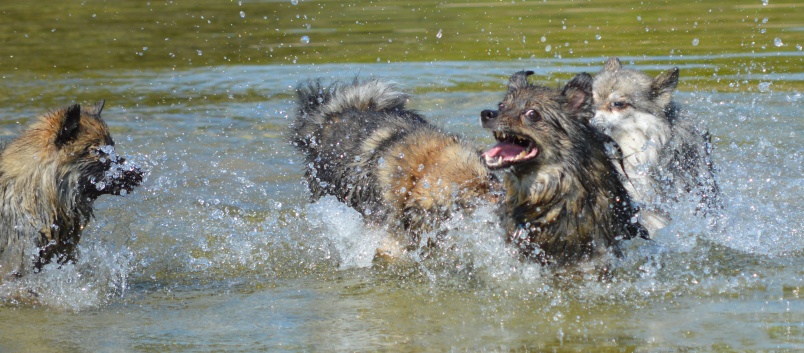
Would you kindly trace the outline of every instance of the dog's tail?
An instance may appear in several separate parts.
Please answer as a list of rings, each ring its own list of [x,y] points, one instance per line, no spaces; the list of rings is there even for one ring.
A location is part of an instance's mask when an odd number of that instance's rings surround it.
[[[340,116],[345,112],[352,110],[359,111],[375,111],[379,112],[398,109],[402,110],[409,96],[399,91],[395,84],[374,79],[362,81],[356,79],[351,83],[336,82],[328,86],[323,86],[320,79],[300,84],[296,89],[298,110],[291,126],[290,142],[305,152],[315,147],[316,137],[328,122],[334,118]]]

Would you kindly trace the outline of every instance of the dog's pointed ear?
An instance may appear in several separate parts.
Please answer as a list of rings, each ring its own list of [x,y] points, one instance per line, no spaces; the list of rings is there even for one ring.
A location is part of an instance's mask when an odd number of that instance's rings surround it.
[[[510,77],[508,87],[509,92],[515,90],[524,88],[528,86],[528,82],[527,77],[535,73],[532,71],[520,71],[515,73]]]
[[[672,95],[678,85],[679,75],[679,69],[676,67],[660,74],[654,78],[651,84],[651,93],[653,100],[657,102],[661,106],[667,106],[670,102],[672,98]]]
[[[59,148],[72,141],[77,137],[80,124],[81,114],[81,106],[78,104],[74,104],[60,112],[58,131],[55,138],[54,143]]]
[[[94,106],[94,110],[95,114],[99,116],[101,113],[104,107],[105,103],[105,99],[100,99]]]
[[[610,57],[606,62],[604,66],[604,71],[607,71],[612,72],[620,70],[622,67],[622,65],[620,61],[617,57]]]
[[[563,89],[562,93],[567,99],[567,108],[571,111],[578,114],[582,117],[587,119],[591,118],[592,112],[592,88],[593,80],[592,76],[587,73],[580,73],[568,82]]]

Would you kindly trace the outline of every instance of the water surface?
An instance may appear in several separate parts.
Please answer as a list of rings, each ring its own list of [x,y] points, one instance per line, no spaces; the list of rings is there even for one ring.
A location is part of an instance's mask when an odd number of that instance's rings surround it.
[[[797,3],[737,2],[707,11],[705,2],[677,8],[661,3],[642,4],[553,2],[394,4],[394,8],[363,3],[289,2],[163,3],[137,3],[76,3],[58,10],[45,6],[38,13],[21,5],[2,4],[7,45],[4,58],[0,135],[11,136],[41,112],[76,101],[108,100],[104,113],[121,151],[150,170],[143,186],[124,198],[100,198],[94,220],[82,239],[80,262],[0,285],[0,351],[580,351],[796,351],[804,349],[804,243],[800,200],[804,194],[804,124],[801,119],[801,32],[793,18]],[[608,55],[621,55],[625,64],[653,73],[678,65],[683,71],[677,100],[695,113],[714,136],[714,160],[727,205],[714,229],[684,202],[673,209],[674,222],[651,241],[631,241],[608,281],[586,272],[548,269],[518,261],[504,244],[490,207],[449,224],[450,251],[392,266],[372,266],[373,245],[383,234],[365,227],[356,212],[327,197],[311,205],[302,177],[302,159],[282,137],[292,112],[293,87],[302,80],[321,77],[326,81],[374,76],[395,81],[413,95],[409,104],[439,125],[486,146],[492,141],[478,125],[479,110],[493,108],[502,95],[506,77],[516,70],[534,69],[537,81],[557,86],[576,72],[597,72]],[[627,40],[605,41],[621,31]],[[529,10],[521,23],[514,11]],[[280,36],[288,45],[269,47]],[[491,47],[495,55],[476,55]],[[563,17],[571,25],[559,31]],[[308,47],[297,39],[309,35]],[[475,35],[451,36],[457,30]],[[584,39],[592,49],[581,51]],[[772,44],[777,35],[784,45]]]

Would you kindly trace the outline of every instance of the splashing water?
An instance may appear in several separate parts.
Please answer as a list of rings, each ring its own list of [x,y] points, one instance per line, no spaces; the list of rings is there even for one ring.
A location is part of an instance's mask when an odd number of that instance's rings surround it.
[[[134,172],[142,170],[140,166],[117,154],[114,147],[110,145],[104,145],[92,152],[99,156],[99,161],[103,163],[110,162],[110,167],[106,170],[102,179],[92,181],[97,190],[102,190],[111,185],[121,185],[122,183],[121,179],[125,172]],[[127,194],[127,191],[123,190],[120,195],[124,196]]]

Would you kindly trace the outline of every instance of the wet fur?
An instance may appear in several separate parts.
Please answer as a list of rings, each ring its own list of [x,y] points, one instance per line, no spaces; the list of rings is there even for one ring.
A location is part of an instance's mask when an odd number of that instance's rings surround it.
[[[496,110],[485,110],[481,115],[482,125],[496,134],[516,135],[532,140],[539,152],[535,158],[506,168],[504,178],[505,200],[500,209],[501,219],[508,234],[508,241],[518,247],[524,256],[545,263],[565,264],[599,255],[610,249],[619,254],[619,240],[647,236],[647,232],[638,221],[637,212],[621,181],[622,176],[613,167],[599,135],[582,121],[591,117],[591,99],[592,79],[588,74],[580,74],[574,78],[561,90],[530,84],[526,77],[533,72],[518,72],[511,77],[506,95]],[[488,151],[485,155],[487,162],[494,157]]]
[[[370,223],[387,225],[393,234],[408,234],[412,236],[400,239],[404,244],[417,245],[420,235],[438,228],[441,221],[449,217],[454,210],[470,209],[475,200],[492,197],[489,192],[493,185],[492,175],[481,162],[479,150],[469,144],[429,123],[419,114],[404,107],[408,98],[392,84],[375,80],[357,81],[350,83],[335,83],[328,87],[322,86],[320,82],[309,82],[297,88],[299,110],[291,128],[290,141],[304,153],[306,166],[305,177],[314,200],[325,195],[332,195],[362,213]]]
[[[636,213],[615,171],[594,134],[577,116],[584,114],[591,116],[591,78],[587,74],[582,86],[568,85],[563,92],[529,85],[522,72],[512,78],[507,101],[531,105],[550,115],[550,123],[525,124],[507,110],[495,113],[495,122],[484,121],[498,128],[518,129],[537,137],[544,147],[545,162],[510,169],[505,178],[505,202],[495,192],[499,187],[473,147],[429,124],[423,117],[405,108],[406,97],[392,85],[374,80],[324,87],[316,81],[297,88],[299,110],[291,128],[291,142],[304,153],[307,165],[305,175],[314,199],[326,195],[332,195],[359,211],[371,222],[384,223],[411,236],[410,244],[415,244],[422,233],[433,229],[453,211],[469,209],[479,199],[499,202],[502,221],[509,234],[508,240],[518,246],[524,258],[545,263],[565,263],[599,254],[610,248],[617,248],[618,240],[647,235],[636,219]]]
[[[0,278],[11,275],[20,276],[41,270],[42,266],[53,260],[62,263],[74,260],[76,247],[80,239],[81,233],[93,214],[93,201],[102,194],[119,194],[130,191],[142,181],[142,172],[138,167],[124,166],[125,160],[114,153],[113,142],[106,125],[100,116],[103,105],[102,100],[97,105],[84,109],[77,105],[44,114],[18,137],[0,147],[0,231]]]
[[[625,184],[631,194],[643,207],[643,215],[652,231],[662,228],[670,221],[664,206],[669,201],[676,201],[691,194],[701,211],[722,207],[711,159],[711,143],[709,133],[697,127],[694,118],[680,108],[671,97],[678,83],[679,69],[674,68],[653,77],[636,70],[624,69],[618,58],[610,58],[594,80],[594,94],[595,114],[591,121],[592,126],[611,137],[623,152],[622,166],[630,181]]]

